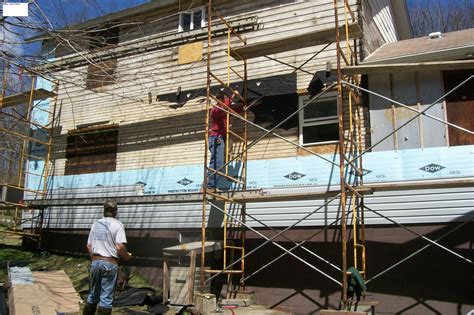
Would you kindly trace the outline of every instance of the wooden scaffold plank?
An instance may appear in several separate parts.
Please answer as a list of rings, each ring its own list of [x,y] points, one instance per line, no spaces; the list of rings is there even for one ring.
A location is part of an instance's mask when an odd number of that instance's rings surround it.
[[[30,91],[27,92],[4,97],[3,100],[0,97],[0,108],[4,108],[9,107],[16,106],[24,104],[28,104],[30,99]],[[55,96],[55,93],[48,91],[44,89],[37,89],[33,91],[32,101],[44,100],[51,97]]]

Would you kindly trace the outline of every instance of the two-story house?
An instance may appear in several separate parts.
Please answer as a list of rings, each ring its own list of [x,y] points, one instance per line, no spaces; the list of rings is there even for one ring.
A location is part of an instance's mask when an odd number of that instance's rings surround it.
[[[80,198],[199,193],[203,180],[205,119],[206,69],[208,38],[206,1],[163,0],[153,2],[88,21],[57,33],[38,36],[50,58],[41,68],[58,81],[59,127],[54,138],[54,172],[51,179],[52,197],[65,199],[64,205],[48,207],[43,228],[45,247],[57,251],[82,251],[88,228],[101,214],[100,206],[77,203]],[[469,295],[454,293],[469,289],[467,275],[470,264],[448,271],[453,256],[438,252],[440,246],[431,246],[422,254],[386,273],[386,269],[427,243],[419,235],[437,239],[457,221],[464,221],[472,211],[472,186],[461,184],[460,178],[472,178],[472,145],[448,149],[442,130],[424,117],[416,121],[418,130],[394,135],[381,146],[372,146],[413,115],[386,101],[382,104],[374,95],[366,93],[363,109],[364,161],[365,184],[374,186],[373,194],[365,197],[365,205],[372,210],[365,216],[367,249],[368,279],[377,275],[369,285],[370,298],[381,302],[378,310],[395,313],[407,310],[421,314],[434,309],[450,312],[470,307]],[[338,168],[306,153],[305,147],[335,162],[339,139],[336,91],[328,93],[277,128],[274,132],[290,141],[271,135],[256,143],[248,152],[247,187],[273,193],[322,191],[338,184]],[[304,105],[309,98],[308,87],[316,72],[336,69],[336,38],[314,45],[289,41],[283,50],[247,59],[249,97],[259,100],[259,104],[249,109],[249,120],[270,130]],[[333,32],[335,19],[334,2],[327,0],[299,1],[294,0],[238,1],[213,1],[213,6],[250,45],[322,31]],[[201,203],[120,204],[120,220],[124,223],[141,272],[159,283],[161,279],[161,248],[200,239],[202,214]],[[340,261],[340,235],[333,225],[340,215],[339,204],[326,204],[329,196],[318,199],[247,203],[247,225],[270,236],[268,228],[263,228],[259,220],[275,230],[282,230],[322,205],[322,210],[308,217],[289,232],[293,242],[305,241],[308,247],[336,264]],[[259,303],[290,308],[296,313],[313,313],[325,308],[338,308],[340,287],[288,255],[246,282],[247,289],[256,291]],[[353,39],[359,62],[371,63],[393,43],[411,37],[406,1],[353,0],[348,2],[363,36]],[[414,103],[404,98],[411,89],[406,77],[381,72],[378,76],[362,72],[361,86],[381,92],[389,91],[391,99]],[[229,61],[227,57],[228,35],[225,25],[217,23],[211,28],[212,58],[215,72],[226,77]],[[268,245],[246,260],[249,275],[281,253]],[[463,225],[448,239],[463,255],[470,254],[464,243],[469,241],[468,225]],[[416,103],[420,110],[443,92],[417,82],[421,87]],[[213,230],[218,235],[223,216],[209,210],[206,221],[212,238]],[[249,231],[246,242],[247,252],[263,244],[262,239]],[[262,133],[261,129],[249,127],[249,141],[258,139]],[[337,1],[340,21],[345,18],[344,1]],[[240,85],[243,80],[230,73],[232,84]],[[447,291],[445,281],[456,281],[455,287]],[[410,226],[411,233],[393,222]],[[446,117],[437,112],[431,114],[442,120]],[[283,239],[282,244],[289,248],[293,244]],[[411,138],[422,130],[417,142]],[[33,177],[27,185],[37,185]],[[321,232],[308,240],[317,231]]]

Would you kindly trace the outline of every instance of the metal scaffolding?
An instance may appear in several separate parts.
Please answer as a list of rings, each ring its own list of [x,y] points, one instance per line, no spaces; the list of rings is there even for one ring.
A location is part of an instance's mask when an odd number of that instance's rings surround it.
[[[353,66],[357,64],[356,38],[360,35],[360,30],[356,26],[355,16],[346,0],[344,4],[344,22],[339,25],[338,14],[338,3],[334,3],[335,27],[330,31],[335,32],[335,39],[327,43],[328,30],[312,34],[314,43],[326,44],[325,49],[332,42],[336,42],[337,56],[337,81],[326,87],[311,99],[295,113],[270,130],[265,129],[247,120],[246,110],[242,116],[229,108],[223,108],[227,115],[227,127],[232,117],[263,130],[265,134],[247,145],[247,127],[244,128],[244,134],[240,138],[243,150],[240,155],[242,166],[238,184],[231,186],[231,191],[245,190],[246,156],[249,149],[259,141],[270,134],[291,143],[320,158],[327,159],[306,148],[285,139],[273,131],[283,123],[326,93],[337,88],[337,102],[339,139],[338,148],[340,160],[338,164],[328,161],[339,167],[340,189],[335,196],[322,206],[279,233],[256,218],[244,213],[246,199],[239,201],[241,211],[231,212],[229,205],[237,202],[227,194],[211,192],[206,188],[207,178],[215,173],[231,181],[237,181],[228,172],[230,163],[235,162],[235,158],[229,158],[229,134],[236,135],[228,129],[226,143],[224,172],[208,168],[208,153],[206,148],[204,156],[205,161],[203,190],[202,245],[204,249],[206,238],[206,211],[209,205],[224,214],[223,228],[224,232],[224,250],[223,257],[224,267],[220,270],[206,270],[214,274],[208,281],[223,273],[240,273],[240,285],[244,288],[244,281],[266,268],[269,264],[250,275],[245,277],[245,258],[268,243],[272,243],[285,252],[277,260],[285,255],[289,254],[342,287],[343,295],[343,303],[347,305],[347,222],[351,220],[354,258],[354,268],[360,268],[360,273],[365,275],[365,242],[363,206],[363,197],[364,191],[363,180],[362,157],[359,153],[364,149],[360,93],[347,85],[343,85],[343,80],[357,84],[361,81],[357,75],[344,77],[341,70],[343,61],[346,66]],[[307,241],[297,243],[282,234],[334,200],[340,200],[341,217],[333,225],[341,225],[342,261],[342,269],[302,245]],[[255,45],[246,50],[246,40],[229,28],[227,46],[227,82],[222,81],[214,74],[211,66],[213,57],[211,29],[214,15],[225,24],[229,25],[212,6],[212,0],[208,1],[207,95],[205,144],[207,149],[209,141],[208,131],[210,124],[209,112],[212,106],[225,107],[212,93],[213,82],[217,82],[232,93],[240,97],[230,86],[230,71],[232,70],[246,85],[247,69],[245,56],[254,57],[266,54],[270,47],[282,47],[278,44],[262,47]],[[235,258],[228,263],[226,248],[229,241],[229,221],[243,230],[240,247],[230,246],[242,252],[241,258]],[[299,247],[342,274],[341,282],[292,252]],[[244,240],[246,228],[266,239],[263,244],[250,252],[245,253]],[[276,234],[269,238],[245,223],[246,214]],[[231,55],[235,60],[244,62],[244,76],[239,75],[230,64]],[[292,242],[296,246],[288,250],[274,241],[276,237],[282,237]],[[201,257],[201,288],[204,288],[205,258],[204,253]],[[230,34],[235,34],[240,41],[240,47],[234,49],[231,44]],[[241,100],[246,106],[247,100],[245,89]],[[342,50],[341,41],[345,43],[346,53]],[[217,200],[224,200],[223,206],[218,204]],[[287,50],[299,48],[290,45]],[[232,269],[237,265],[241,265],[239,270]],[[228,277],[228,290],[232,283]],[[294,70],[303,71],[301,67]]]
[[[263,243],[249,252],[242,246],[242,256],[231,261],[227,260],[224,252],[224,269],[209,271],[216,274],[206,280],[204,276],[205,262],[204,254],[201,258],[201,289],[205,281],[209,281],[223,273],[232,273],[234,266],[240,265],[240,285],[244,286],[244,282],[288,254],[295,258],[341,287],[341,309],[350,309],[353,297],[348,297],[348,278],[353,273],[349,271],[349,264],[357,270],[368,283],[430,246],[435,245],[471,264],[473,262],[436,242],[449,234],[448,233],[437,240],[431,240],[417,233],[413,230],[371,209],[364,204],[364,195],[371,192],[370,186],[364,185],[363,155],[386,138],[368,147],[365,136],[362,101],[362,93],[370,93],[389,100],[394,104],[417,111],[417,115],[396,129],[392,134],[399,130],[420,115],[424,115],[450,126],[471,134],[471,131],[425,113],[434,104],[470,80],[472,76],[422,111],[415,110],[410,107],[360,87],[362,73],[357,71],[359,57],[357,39],[363,34],[357,24],[357,17],[346,0],[341,4],[334,0],[335,25],[333,29],[296,36],[307,39],[302,43],[288,43],[293,39],[289,38],[260,44],[246,45],[246,40],[239,36],[243,44],[238,47],[231,47],[229,39],[227,50],[234,59],[245,63],[248,59],[262,56],[290,67],[297,71],[307,72],[302,68],[307,62],[298,68],[266,55],[309,46],[308,41],[316,45],[327,45],[316,53],[313,58],[332,43],[336,44],[336,79],[332,85],[328,85],[318,94],[313,97],[289,117],[270,130],[257,125],[229,109],[224,109],[229,115],[265,132],[261,137],[244,146],[244,153],[267,135],[272,135],[322,159],[328,160],[309,149],[279,135],[274,131],[281,125],[327,92],[337,89],[337,109],[339,138],[338,147],[339,163],[330,162],[339,168],[340,190],[332,193],[332,199],[279,232],[251,215],[243,212],[234,215],[229,212],[226,205],[219,207],[214,201],[220,199],[230,202],[236,201],[230,197],[236,194],[235,188],[231,194],[210,193],[204,188],[203,192],[202,240],[204,253],[204,243],[206,239],[206,206],[210,204],[217,210],[223,213],[225,218],[223,227],[226,232],[226,222],[231,218],[247,231],[251,231],[265,239]],[[393,223],[400,226],[430,243],[418,251],[373,277],[367,280],[364,211],[371,211]],[[283,234],[329,204],[339,201],[340,217],[298,244]],[[341,267],[340,267],[308,249],[303,245],[322,231],[339,226],[341,245]],[[282,254],[249,275],[244,275],[245,259],[269,243],[282,250]],[[217,13],[212,6],[212,0],[208,0],[208,46],[207,63],[208,77],[207,86],[208,90],[207,111],[219,103],[211,93],[211,78],[215,79],[228,89],[230,83],[225,84],[214,76],[211,67],[212,54],[211,49],[212,40],[211,27],[213,13]],[[340,281],[292,252],[298,247],[340,274]],[[275,234],[271,237],[266,236],[245,222],[245,215]],[[278,236],[294,244],[293,248],[287,249],[274,241]],[[226,158],[224,177],[228,178],[228,165],[235,160]],[[206,115],[206,148],[208,144],[209,115]],[[248,200],[244,197],[239,200],[243,210],[246,202],[254,201],[250,196]],[[280,200],[298,200],[293,196],[282,196]],[[348,249],[352,254],[352,262],[348,261]],[[204,161],[207,166],[208,157],[206,149]],[[205,179],[209,174],[209,168],[205,167]],[[215,200],[209,201],[209,193]],[[219,14],[220,20],[225,21]]]
[[[5,227],[0,232],[25,236],[35,241],[40,247],[44,216],[44,208],[30,209],[25,200],[29,202],[46,199],[52,166],[52,145],[53,131],[56,121],[56,110],[58,83],[54,84],[52,92],[35,88],[37,81],[37,76],[32,75],[23,79],[31,82],[28,92],[14,93],[8,86],[10,64],[5,64],[3,69],[2,90],[0,100],[0,132],[2,140],[1,171],[4,175],[0,181],[2,192],[2,198],[0,202],[0,209],[5,219]],[[30,167],[31,163],[42,164],[41,172],[35,172]],[[24,211],[32,211],[33,215],[25,220],[22,215]],[[24,231],[21,226],[28,222],[33,228],[28,231]],[[46,120],[36,118],[40,114],[48,116]],[[35,186],[28,185],[28,180],[35,182]],[[45,108],[44,104],[49,101],[52,105]]]
[[[337,75],[337,83],[338,95],[337,99],[339,130],[339,150],[340,184],[341,194],[340,199],[341,219],[342,275],[342,305],[345,310],[348,306],[348,277],[352,274],[348,272],[347,249],[347,219],[352,221],[352,237],[353,267],[359,271],[365,279],[366,265],[364,207],[364,196],[358,192],[358,188],[364,186],[363,178],[362,155],[359,154],[365,145],[363,141],[362,99],[360,93],[341,83],[344,79],[341,68],[342,64],[349,66],[357,65],[358,60],[357,51],[357,41],[352,41],[349,27],[349,23],[356,23],[356,18],[347,1],[344,1],[344,19],[342,24],[345,28],[342,36],[339,27],[339,11],[337,1],[334,1],[334,8],[335,25],[336,33]],[[345,77],[347,81],[352,82],[358,86],[361,78],[357,75]],[[345,53],[340,43],[345,42]],[[349,212],[352,212],[351,218],[346,217]],[[347,108],[345,108],[345,99],[347,103]],[[345,126],[348,119],[348,128]]]
[[[207,91],[206,104],[204,166],[204,179],[202,187],[202,247],[205,248],[206,240],[206,212],[208,208],[216,208],[223,212],[222,251],[223,268],[217,270],[205,269],[205,250],[201,255],[201,269],[200,282],[202,291],[205,284],[205,273],[217,274],[226,273],[228,278],[227,285],[229,297],[232,289],[232,279],[235,274],[240,275],[242,287],[245,270],[244,258],[245,252],[245,202],[240,201],[229,195],[229,193],[246,190],[247,161],[247,63],[244,59],[240,64],[231,66],[231,44],[236,40],[243,45],[247,43],[222,16],[219,12],[212,7],[212,2],[209,0],[207,14],[208,28],[207,55]],[[214,24],[224,24],[227,28],[227,48],[225,54],[227,63],[225,80],[220,78],[213,68],[212,60],[215,53],[212,48],[212,28]],[[219,111],[225,115],[225,134],[216,140],[215,136],[210,138],[211,112],[214,106],[214,111]],[[224,165],[218,164],[220,151],[215,147],[224,140]],[[236,254],[242,259],[239,267],[229,268],[227,262],[235,260]],[[241,81],[242,87],[231,85],[231,79]],[[208,189],[208,182],[212,177],[215,187]],[[225,186],[228,194],[222,194],[217,191]],[[235,125],[236,119],[241,118],[239,127]],[[208,147],[215,152],[208,154]],[[239,170],[231,172],[231,167]],[[222,57],[219,53],[223,51],[217,51],[217,56]],[[208,160],[213,162],[211,167]],[[209,141],[213,141],[212,148]]]
[[[237,289],[244,289],[246,281],[288,254],[341,288],[341,308],[349,310],[352,300],[347,294],[348,286],[349,266],[355,267],[368,284],[430,246],[434,245],[470,264],[472,261],[441,245],[439,241],[471,220],[465,222],[434,240],[428,238],[365,205],[363,197],[381,186],[364,184],[363,155],[421,115],[473,135],[471,131],[425,113],[432,106],[474,78],[471,76],[423,110],[419,111],[397,101],[361,87],[361,73],[358,69],[359,54],[358,49],[359,39],[362,33],[358,25],[357,17],[346,0],[333,2],[335,23],[333,27],[290,38],[249,45],[244,37],[235,30],[212,5],[212,0],[208,0],[207,15],[207,87],[204,147],[204,168],[202,193],[173,195],[156,195],[121,197],[116,198],[119,204],[150,204],[192,202],[202,201],[202,208],[200,278],[201,291],[205,287],[205,283],[222,274],[227,275],[228,296]],[[269,130],[248,120],[247,110],[255,104],[248,99],[247,84],[247,60],[256,57],[264,57],[288,66],[294,71],[308,72],[301,68],[310,60],[297,67],[285,63],[267,55],[307,47],[321,45],[325,47],[313,54],[312,59],[334,43],[336,50],[335,80],[307,101],[296,111]],[[257,192],[247,190],[247,152],[255,145],[270,135],[327,162],[332,166],[339,169],[339,188],[331,190],[277,195],[261,195]],[[337,91],[338,143],[339,162],[334,162],[308,148],[283,137],[276,132],[284,123],[327,94]],[[369,279],[366,264],[365,214],[367,210],[401,227],[426,241],[427,245]],[[362,97],[364,92],[417,112],[414,116],[377,143],[368,144],[363,116]],[[246,203],[251,202],[302,200],[313,200],[327,198],[323,204],[281,230],[277,231],[266,223],[246,212]],[[210,110],[216,106],[226,114],[225,161],[223,167],[215,168],[209,166],[209,146]],[[206,268],[206,240],[208,236],[207,215],[210,208],[223,214],[222,231],[222,268],[212,269]],[[310,235],[305,240],[296,242],[284,234],[329,205],[338,203],[339,212],[338,218]],[[341,258],[340,265],[330,261],[306,246],[311,239],[329,229],[336,229],[340,231]],[[32,203],[39,207],[62,205],[97,205],[103,203],[103,198],[93,198],[69,200],[45,200],[49,167],[45,167],[42,190],[37,191],[38,198]],[[250,274],[245,274],[245,259],[267,245],[271,244],[281,251],[280,255]],[[22,139],[19,180],[9,185],[26,192],[24,181],[24,162],[28,153],[28,142],[40,141],[13,130],[1,131]],[[443,181],[433,183],[408,183],[390,184],[391,189],[411,187],[453,187],[467,183],[461,181],[449,182]],[[47,129],[49,133],[48,141],[39,142],[48,148],[44,164],[51,164],[52,128],[55,124],[57,88],[53,94],[54,106]],[[221,31],[225,25],[227,40],[225,49],[214,49],[213,42],[216,24]],[[264,242],[248,252],[245,247],[245,234],[250,231],[263,238]],[[226,190],[222,192],[206,188],[209,177],[218,177],[225,181]],[[233,97],[241,111],[230,106],[217,97],[219,91]],[[329,273],[294,252],[297,248],[305,252],[305,258],[310,256],[333,272]],[[214,68],[213,60],[225,56],[227,63],[225,73]],[[250,127],[260,129],[264,134],[249,142],[248,131]],[[268,236],[246,222],[248,217],[272,234]],[[32,82],[27,112],[30,113],[35,96],[34,84]],[[289,249],[278,243],[277,239],[284,239],[292,245]],[[25,209],[24,204],[8,204],[2,204],[17,209]],[[25,118],[28,126],[33,124],[29,113]],[[242,86],[236,87],[235,81],[242,82]],[[411,67],[409,63],[397,67]],[[40,223],[44,214],[41,209]],[[8,97],[3,97],[3,105]]]

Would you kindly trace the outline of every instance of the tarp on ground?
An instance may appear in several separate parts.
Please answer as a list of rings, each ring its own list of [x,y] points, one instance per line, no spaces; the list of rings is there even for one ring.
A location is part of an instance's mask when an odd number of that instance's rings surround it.
[[[10,314],[15,315],[73,313],[80,311],[79,304],[80,298],[66,273],[62,270],[56,271],[43,271],[32,272],[33,276],[34,282],[30,284],[18,284],[9,289],[9,296]]]

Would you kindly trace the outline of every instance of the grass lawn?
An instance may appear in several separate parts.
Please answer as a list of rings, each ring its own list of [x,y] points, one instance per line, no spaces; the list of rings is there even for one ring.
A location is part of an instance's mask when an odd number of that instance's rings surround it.
[[[80,293],[86,292],[88,288],[88,280],[90,261],[87,256],[81,257],[73,257],[65,255],[60,255],[52,254],[48,252],[32,251],[25,250],[20,247],[21,243],[21,238],[15,235],[0,233],[0,283],[7,283],[7,263],[9,262],[11,266],[27,266],[33,271],[39,271],[64,270],[70,278],[76,291]],[[150,287],[148,281],[136,274],[132,273],[130,279],[129,284],[134,287]],[[114,308],[113,314],[124,314],[123,310]],[[144,308],[132,308],[136,310]]]

